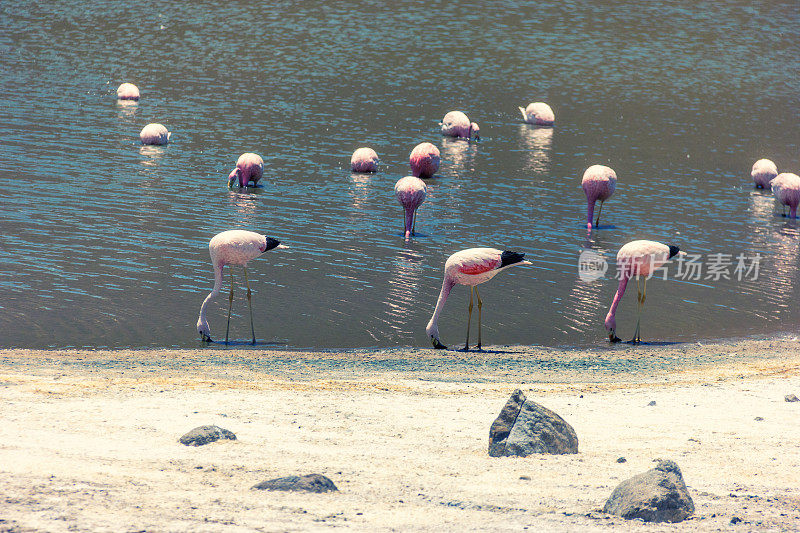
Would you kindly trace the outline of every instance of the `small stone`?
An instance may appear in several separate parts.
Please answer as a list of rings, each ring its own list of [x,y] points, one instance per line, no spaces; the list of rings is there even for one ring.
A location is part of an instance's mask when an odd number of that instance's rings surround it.
[[[659,460],[655,468],[624,481],[617,486],[606,502],[603,511],[627,519],[640,519],[646,522],[681,522],[694,513],[694,505],[677,464],[670,460]]]
[[[657,401],[653,400],[648,403],[648,406],[656,406],[656,402]]]
[[[531,480],[530,476],[524,475],[523,475],[518,478],[521,480],[523,480],[527,481]]]
[[[334,491],[338,491],[338,489],[332,480],[320,474],[309,474],[302,476],[289,476],[265,481],[255,485],[251,489],[278,491],[293,491],[319,493]]]
[[[762,421],[765,419],[762,417],[758,416],[753,419],[756,421]]]
[[[208,425],[194,428],[179,438],[179,443],[189,446],[199,446],[220,440],[228,439],[229,440],[236,440],[236,435],[232,432],[214,425]]]
[[[734,525],[739,523],[742,522],[742,519],[736,516],[735,516],[731,518],[730,523]]]
[[[620,457],[615,461],[618,463],[623,463],[627,462],[626,458],[624,457]]]
[[[800,397],[799,399],[795,394],[789,394],[785,396],[785,401],[788,402],[796,402],[800,401]]]

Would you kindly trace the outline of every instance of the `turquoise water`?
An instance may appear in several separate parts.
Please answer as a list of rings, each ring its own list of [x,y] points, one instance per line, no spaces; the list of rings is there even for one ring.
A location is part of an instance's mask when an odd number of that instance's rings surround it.
[[[800,6],[794,2],[611,3],[548,2],[511,4],[402,2],[280,3],[264,9],[245,2],[209,3],[24,2],[0,6],[0,209],[0,347],[139,346],[192,347],[200,344],[194,328],[200,305],[213,283],[206,243],[217,231],[246,228],[278,238],[291,249],[271,252],[250,264],[257,337],[273,346],[312,348],[428,346],[424,330],[438,295],[444,261],[452,252],[477,245],[527,252],[534,265],[504,272],[482,288],[485,344],[599,345],[606,342],[602,322],[618,283],[609,277],[588,283],[578,279],[578,255],[587,247],[612,258],[623,243],[642,237],[672,243],[707,260],[710,254],[761,256],[758,279],[676,279],[650,281],[642,331],[644,340],[679,341],[793,331],[798,325],[798,222],[781,218],[768,192],[753,191],[748,173],[754,160],[768,156],[783,171],[800,171],[800,23]],[[419,212],[417,239],[402,241],[402,212],[393,195],[394,182],[408,173],[407,154],[421,141],[434,142],[442,151],[442,165]],[[580,176],[591,163],[612,166],[619,177],[616,194],[603,207],[602,228],[587,237]],[[264,188],[243,192],[226,190],[225,179],[240,153],[257,151],[265,160]],[[482,141],[470,144],[441,138],[436,123],[451,109],[461,109],[481,126]],[[440,321],[442,340],[453,345],[464,340],[467,290],[455,289]],[[542,130],[521,123],[517,106],[546,100],[556,112],[556,127]],[[351,175],[348,158],[355,148],[366,145],[376,149],[383,163],[375,175]],[[163,122],[174,134],[167,147],[141,147],[137,133],[149,122]],[[247,308],[239,270],[231,337],[249,338]],[[619,335],[628,339],[634,330],[635,295],[627,294],[617,314]],[[114,90],[123,80],[138,84],[143,97],[136,106],[118,106]],[[224,333],[227,301],[223,295],[209,311],[213,333]]]

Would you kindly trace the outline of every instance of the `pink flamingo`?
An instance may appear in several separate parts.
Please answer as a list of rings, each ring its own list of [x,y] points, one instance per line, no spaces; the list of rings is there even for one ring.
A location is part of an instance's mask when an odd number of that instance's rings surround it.
[[[145,126],[140,133],[140,137],[142,144],[149,145],[166,145],[169,141],[171,134],[163,124],[152,123]]]
[[[434,145],[428,142],[424,142],[417,145],[410,154],[409,161],[413,176],[424,179],[431,178],[439,168],[440,162],[440,150]]]
[[[204,342],[211,342],[210,327],[206,318],[206,310],[209,304],[220,292],[222,283],[223,269],[224,265],[241,265],[244,271],[244,275],[247,287],[247,296],[250,313],[251,330],[253,337],[253,344],[257,343],[254,331],[250,286],[246,270],[246,263],[267,251],[276,248],[287,248],[277,240],[254,232],[242,230],[229,230],[216,235],[209,241],[209,250],[214,271],[215,280],[213,289],[202,303],[197,324],[197,329]],[[228,343],[229,330],[234,288],[233,273],[231,268],[231,286],[229,298],[229,309],[227,322],[225,343]]]
[[[140,93],[138,88],[136,85],[129,83],[122,83],[117,90],[117,100],[131,100],[138,101],[140,97]]]
[[[444,117],[441,123],[440,122],[442,135],[453,137],[470,139],[474,132],[476,140],[480,140],[479,133],[480,129],[477,123],[470,121],[466,114],[460,111],[449,111]]]
[[[373,149],[366,147],[356,149],[351,158],[351,170],[354,172],[364,173],[377,171],[379,160],[377,153]]]
[[[522,114],[524,122],[534,125],[543,126],[552,126],[554,123],[554,114],[551,107],[547,104],[542,102],[535,102],[529,104],[526,108],[518,107],[518,108]]]
[[[776,177],[778,173],[775,163],[768,159],[760,159],[754,163],[751,172],[751,176],[755,184],[755,187],[763,189],[769,187],[770,181]]]
[[[416,219],[416,212],[418,208],[425,200],[427,191],[427,186],[420,178],[413,176],[407,176],[398,180],[395,186],[395,194],[398,200],[403,207],[405,212],[405,222],[404,226],[405,232],[405,237],[407,240],[414,234],[414,230]]]
[[[438,319],[450,292],[456,284],[470,286],[470,300],[468,308],[468,315],[467,334],[464,351],[469,350],[469,336],[471,316],[473,308],[473,291],[477,297],[478,307],[478,338],[477,349],[481,350],[481,314],[482,302],[477,290],[476,286],[491,279],[499,272],[511,266],[520,265],[531,265],[529,261],[524,260],[524,253],[487,248],[472,248],[457,252],[451,255],[445,263],[443,285],[433,315],[426,327],[426,333],[430,338],[434,348],[439,349],[448,348],[440,342],[438,327]]]
[[[228,177],[228,188],[232,187],[234,183],[238,180],[240,187],[256,186],[258,182],[263,176],[263,159],[258,155],[254,153],[242,153],[237,160],[236,166],[231,172]]]
[[[587,215],[587,229],[592,230],[592,221],[595,203],[598,199],[600,202],[600,207],[595,225],[599,227],[599,222],[603,204],[615,191],[617,176],[613,169],[606,166],[598,165],[591,165],[585,172],[582,179],[581,185],[586,195],[588,204]]]
[[[785,207],[789,206],[790,209],[789,218],[797,218],[797,209],[800,202],[800,176],[792,173],[780,173],[770,183],[773,194],[778,201],[782,204],[785,217]]]
[[[641,343],[640,332],[640,323],[641,313],[646,297],[646,285],[647,277],[674,256],[682,257],[687,255],[676,246],[663,244],[655,241],[643,240],[634,240],[621,247],[617,255],[617,265],[620,272],[620,282],[608,313],[605,319],[604,324],[611,342],[619,342],[620,340],[616,335],[616,324],[615,315],[617,307],[624,294],[629,279],[635,276],[637,280],[638,301],[637,310],[637,323],[632,343]],[[640,288],[640,277],[644,277],[643,286]]]

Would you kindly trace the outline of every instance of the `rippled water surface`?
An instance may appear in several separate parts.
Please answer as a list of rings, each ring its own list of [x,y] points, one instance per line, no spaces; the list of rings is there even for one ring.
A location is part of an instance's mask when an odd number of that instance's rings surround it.
[[[798,295],[800,224],[781,217],[769,193],[753,190],[748,173],[754,160],[768,156],[783,171],[800,171],[800,3],[792,2],[538,2],[534,3],[410,2],[285,2],[262,8],[247,2],[13,2],[0,5],[0,221],[0,347],[135,346],[195,347],[198,307],[214,283],[206,244],[213,234],[231,228],[251,229],[281,239],[290,249],[271,251],[249,265],[257,336],[273,346],[324,348],[429,345],[423,329],[434,307],[446,258],[463,247],[488,246],[527,252],[533,266],[508,270],[482,287],[485,344],[603,344],[602,321],[618,284],[611,276],[589,283],[578,280],[578,255],[587,247],[612,259],[621,245],[638,237],[673,243],[692,254],[761,255],[757,279],[736,280],[734,259],[727,279],[678,279],[674,264],[669,279],[649,281],[642,332],[644,340],[677,341],[797,330],[800,319]],[[393,195],[394,181],[407,174],[409,150],[424,140],[441,147],[442,165],[419,212],[418,236],[406,244],[402,237],[402,212]],[[616,193],[603,207],[602,228],[587,236],[580,176],[590,164],[609,164],[620,176]],[[240,153],[258,152],[266,159],[263,189],[227,191],[224,180]],[[436,123],[453,108],[463,110],[481,126],[481,142],[443,140]],[[455,289],[439,323],[444,342],[464,342],[467,290]],[[522,125],[517,106],[546,100],[557,113],[553,129]],[[383,163],[374,175],[350,173],[348,160],[355,147],[373,146]],[[168,147],[142,147],[137,133],[148,122],[163,122],[174,134]],[[231,337],[248,339],[249,321],[239,268]],[[630,288],[617,314],[620,336],[630,338],[635,323],[635,290]],[[118,105],[114,90],[123,80],[139,85],[143,97],[137,105]],[[227,300],[223,294],[210,309],[212,332],[224,335]]]

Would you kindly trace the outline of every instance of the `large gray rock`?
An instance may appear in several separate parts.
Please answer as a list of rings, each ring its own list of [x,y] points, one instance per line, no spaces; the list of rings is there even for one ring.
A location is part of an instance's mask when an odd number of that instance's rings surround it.
[[[236,440],[235,434],[228,430],[219,427],[215,425],[208,425],[196,427],[180,437],[179,442],[188,446],[200,446],[222,439]]]
[[[694,513],[694,505],[677,464],[670,460],[660,460],[655,468],[624,481],[617,486],[605,504],[603,511],[628,519],[641,519],[647,522],[681,522]]]
[[[489,455],[494,457],[507,456],[528,456],[535,453],[568,454],[578,452],[578,438],[573,428],[556,413],[526,398],[521,390],[516,390],[511,396],[490,428]]]
[[[334,483],[328,478],[320,474],[310,474],[303,476],[289,476],[265,481],[253,486],[252,489],[277,491],[298,491],[320,493],[338,490]]]

